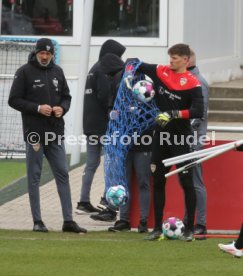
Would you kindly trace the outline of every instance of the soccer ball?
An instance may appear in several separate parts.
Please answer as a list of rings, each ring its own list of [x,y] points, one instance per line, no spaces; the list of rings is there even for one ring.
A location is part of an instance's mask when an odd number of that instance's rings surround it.
[[[108,203],[115,207],[119,207],[124,205],[126,204],[128,199],[128,195],[125,188],[121,185],[116,185],[118,186],[111,186],[106,193],[106,199]]]
[[[171,217],[169,218],[163,222],[162,229],[165,238],[166,238],[174,240],[179,238],[183,234],[184,230],[184,225],[182,221],[178,218],[174,217]]]
[[[132,91],[135,98],[142,102],[148,102],[152,100],[155,94],[155,92],[153,88],[153,84],[151,81],[145,80],[140,80],[133,86]]]

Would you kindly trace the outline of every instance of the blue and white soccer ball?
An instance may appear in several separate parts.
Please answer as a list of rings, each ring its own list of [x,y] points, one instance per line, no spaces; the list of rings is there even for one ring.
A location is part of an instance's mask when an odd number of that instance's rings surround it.
[[[179,238],[183,235],[184,229],[184,223],[178,218],[174,217],[170,217],[163,222],[162,229],[164,237],[170,239],[174,240]]]
[[[146,80],[141,80],[136,83],[135,84],[132,89],[133,94],[135,97],[137,99],[142,102],[148,102],[152,100],[155,94],[155,92],[153,86],[153,82]]]
[[[118,186],[111,186],[106,193],[106,199],[108,203],[115,207],[119,207],[124,205],[127,203],[128,197],[128,192],[127,194],[125,187],[121,185],[116,185]]]

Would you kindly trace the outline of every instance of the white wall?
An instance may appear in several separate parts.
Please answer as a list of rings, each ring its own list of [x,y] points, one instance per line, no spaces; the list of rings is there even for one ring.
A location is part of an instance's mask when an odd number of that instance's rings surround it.
[[[240,62],[242,66],[243,64],[243,1],[241,0],[239,6],[239,12],[238,10],[240,20],[239,21],[239,25],[238,29],[239,35],[238,33],[239,37],[239,41],[240,57]]]
[[[234,37],[235,35],[234,31],[236,16],[235,12],[236,1],[234,0],[194,0],[185,0],[184,13],[184,41],[192,46],[192,47],[197,49],[198,54],[202,59],[215,58],[225,56],[235,56],[235,41]]]
[[[239,77],[241,74],[240,65],[242,57],[242,52],[239,47],[239,42],[242,30],[242,16],[243,12],[239,10],[242,0],[184,0],[184,42],[189,44],[196,51],[199,65],[202,72],[210,83],[221,81],[227,81]]]
[[[67,114],[66,113],[64,117],[65,123],[65,144],[67,153],[71,153],[72,152],[71,148],[73,143],[74,144],[75,144],[75,140],[74,142],[75,137],[72,137],[74,132],[75,116],[76,118],[75,111],[75,104],[78,97],[77,96],[78,93],[80,93],[77,88],[78,86],[78,80],[76,79],[67,79],[69,88],[70,89],[70,93],[72,97],[71,105],[69,110]],[[80,108],[83,108],[83,103],[80,103]]]

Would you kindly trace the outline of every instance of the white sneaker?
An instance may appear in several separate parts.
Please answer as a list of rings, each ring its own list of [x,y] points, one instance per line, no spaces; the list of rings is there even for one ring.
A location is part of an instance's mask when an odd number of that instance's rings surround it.
[[[219,249],[236,257],[241,257],[243,254],[243,249],[239,249],[235,248],[235,241],[231,242],[233,243],[227,244],[218,244]]]

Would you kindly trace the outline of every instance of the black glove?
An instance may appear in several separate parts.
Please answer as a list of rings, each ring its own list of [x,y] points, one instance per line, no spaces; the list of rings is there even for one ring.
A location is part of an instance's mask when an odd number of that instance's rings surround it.
[[[239,145],[241,146],[236,146],[235,149],[237,151],[243,151],[243,145]]]
[[[200,126],[203,120],[201,119],[193,119],[189,122],[191,123],[191,128],[192,126],[193,131],[198,131],[198,129]]]
[[[155,119],[156,123],[163,128],[173,119],[179,118],[179,111],[177,110],[170,110],[172,111],[168,111],[161,113],[158,114]]]

